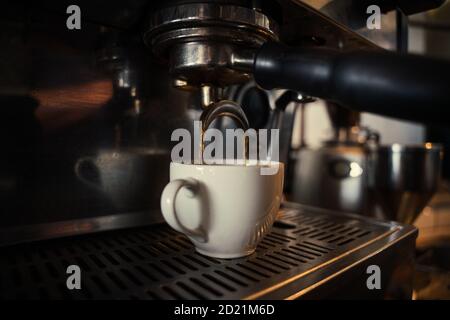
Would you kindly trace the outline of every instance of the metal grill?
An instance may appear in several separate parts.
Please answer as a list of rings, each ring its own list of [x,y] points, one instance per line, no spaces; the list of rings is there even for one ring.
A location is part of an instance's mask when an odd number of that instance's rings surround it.
[[[264,238],[253,255],[245,258],[229,260],[214,259],[197,253],[188,239],[165,225],[161,225],[44,241],[0,249],[0,299],[203,299],[239,299],[248,297],[288,278],[319,267],[334,258],[392,231],[390,225],[363,222],[360,218],[326,214],[319,212],[305,212],[295,209],[284,209],[280,218],[275,224],[272,232]],[[82,271],[82,290],[68,290],[66,286],[66,270],[69,265],[78,265]]]

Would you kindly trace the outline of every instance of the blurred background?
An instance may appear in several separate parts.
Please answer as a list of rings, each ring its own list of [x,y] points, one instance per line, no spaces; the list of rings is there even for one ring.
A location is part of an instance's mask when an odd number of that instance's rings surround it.
[[[418,259],[419,263],[416,283],[415,298],[445,298],[450,299],[450,258],[450,194],[449,190],[450,170],[450,129],[446,128],[429,126],[366,113],[362,113],[360,121],[363,127],[367,127],[381,133],[380,138],[380,144],[419,145],[429,141],[442,143],[444,147],[444,157],[442,171],[443,178],[437,193],[423,210],[414,223],[419,229],[419,237],[417,243],[420,254]],[[407,52],[446,59],[450,59],[450,2],[448,1],[438,9],[419,14],[415,14],[408,17],[408,31]],[[305,119],[304,137],[300,136],[301,130],[293,130],[293,145],[298,148],[302,142],[309,146],[320,146],[324,140],[331,139],[334,133],[332,124],[324,101],[320,100],[308,105],[303,114]],[[395,42],[392,38],[382,36],[382,32],[375,35],[377,44],[387,49],[395,49]],[[382,17],[385,24],[382,29],[390,29],[389,22],[394,20],[391,13]],[[301,122],[301,114],[297,113],[296,126]],[[362,32],[367,37],[371,31],[366,30]],[[316,5],[319,1],[308,1]],[[328,1],[322,1],[323,6]],[[421,267],[420,262],[426,264]]]

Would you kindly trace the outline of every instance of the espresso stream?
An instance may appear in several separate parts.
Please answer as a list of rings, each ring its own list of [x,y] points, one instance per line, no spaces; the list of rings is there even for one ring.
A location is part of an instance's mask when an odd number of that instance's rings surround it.
[[[240,106],[235,102],[227,100],[224,100],[214,103],[206,108],[203,112],[200,119],[202,124],[200,129],[199,146],[200,157],[202,164],[206,164],[204,161],[204,152],[205,148],[204,137],[205,133],[213,122],[218,119],[222,117],[227,117],[233,119],[236,124],[245,132],[249,129],[249,123],[247,118],[244,112]],[[248,164],[249,154],[248,142],[248,137],[244,136],[245,142],[244,140],[242,153],[244,156],[244,160],[245,164]],[[234,139],[233,140],[233,148],[235,148]],[[223,160],[231,160],[224,157]],[[226,140],[224,138],[223,141],[227,144]]]

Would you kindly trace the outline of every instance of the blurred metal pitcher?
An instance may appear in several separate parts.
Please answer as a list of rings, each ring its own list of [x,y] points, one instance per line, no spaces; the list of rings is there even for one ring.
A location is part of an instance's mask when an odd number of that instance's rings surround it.
[[[425,143],[427,144],[410,146],[396,144],[385,146],[376,146],[368,153],[368,205],[366,209],[366,214],[388,220],[393,220],[412,224],[436,191],[439,183],[443,151],[440,145]]]

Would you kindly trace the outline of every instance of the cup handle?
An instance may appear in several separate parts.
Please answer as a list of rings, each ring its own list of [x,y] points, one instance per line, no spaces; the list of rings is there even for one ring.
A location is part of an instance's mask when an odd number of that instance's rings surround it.
[[[90,163],[94,163],[95,159],[91,157],[83,157],[85,158],[80,158],[76,163],[74,169],[77,178],[87,185],[97,190],[101,190],[100,186],[94,182],[84,177],[83,174],[82,169],[85,164]]]
[[[175,201],[178,193],[182,188],[186,188],[189,191],[188,196],[194,198],[198,196],[199,184],[198,180],[192,179],[179,179],[169,182],[164,189],[162,193],[161,200],[161,208],[164,218],[169,225],[176,230],[179,231],[196,240],[203,243],[207,241],[207,238],[205,232],[199,228],[195,229],[191,229],[183,226],[179,219],[177,211],[175,207]]]

